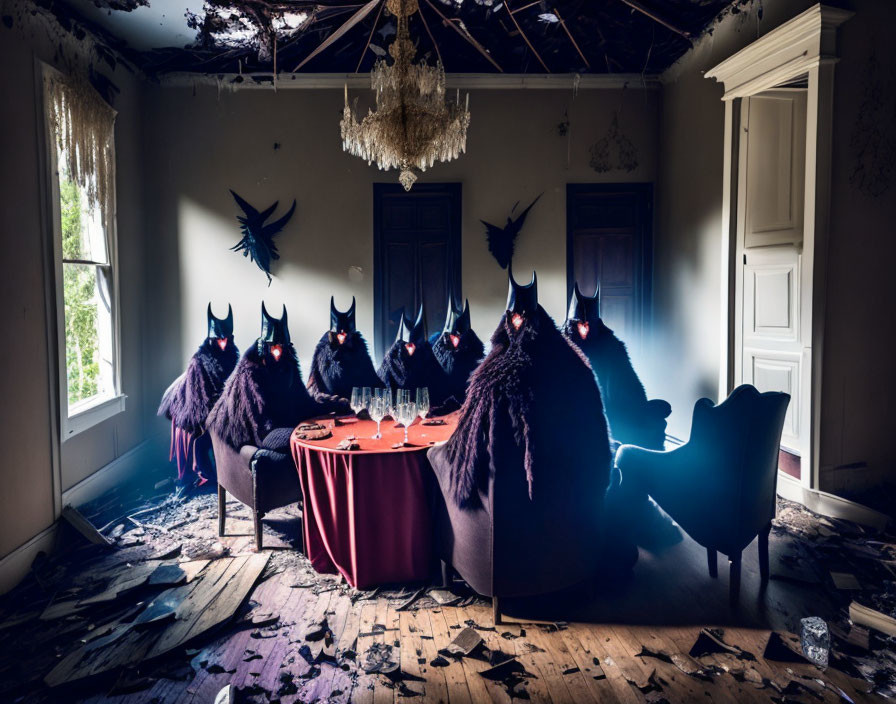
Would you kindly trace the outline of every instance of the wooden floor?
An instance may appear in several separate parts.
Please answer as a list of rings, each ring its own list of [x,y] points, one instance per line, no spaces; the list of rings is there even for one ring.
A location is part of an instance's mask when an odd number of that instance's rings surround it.
[[[879,700],[865,693],[869,687],[832,667],[823,672],[812,665],[765,660],[762,655],[771,630],[797,632],[799,619],[808,615],[829,616],[836,606],[805,585],[774,580],[761,592],[754,545],[745,552],[741,605],[734,610],[728,605],[727,570],[721,564],[719,580],[708,578],[704,550],[687,538],[654,555],[643,551],[630,579],[625,583],[573,591],[534,601],[506,601],[505,623],[494,627],[490,602],[481,599],[465,607],[441,606],[425,596],[405,610],[398,609],[418,586],[360,594],[335,577],[315,575],[305,559],[291,549],[300,521],[288,512],[274,515],[266,528],[269,563],[236,623],[196,640],[156,664],[149,662],[129,674],[50,691],[38,683],[25,701],[59,701],[210,704],[226,684],[239,689],[238,702],[451,702],[509,702],[515,699],[562,704],[567,702],[844,701],[838,687],[854,702]],[[205,538],[214,527],[212,497],[204,497],[190,514],[193,521],[158,532],[140,549],[160,554],[178,542]],[[244,509],[233,502],[229,534],[221,540],[230,556],[252,553],[251,524]],[[744,651],[739,657],[726,652],[695,658],[688,656],[703,627],[721,627],[725,642]],[[467,657],[439,656],[458,633],[469,625],[483,637],[485,646]],[[772,573],[779,555],[800,549],[793,535],[774,530],[771,541]],[[493,680],[478,674],[509,654],[517,661],[504,676]],[[398,667],[388,675],[364,673],[368,659],[378,654]],[[324,620],[333,640],[310,636]]]

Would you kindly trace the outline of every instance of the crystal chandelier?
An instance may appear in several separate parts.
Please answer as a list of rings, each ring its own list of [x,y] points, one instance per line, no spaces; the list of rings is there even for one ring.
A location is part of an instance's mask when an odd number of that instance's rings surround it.
[[[440,61],[434,68],[423,61],[413,63],[416,51],[408,32],[408,17],[418,10],[417,0],[386,0],[387,7],[398,19],[396,38],[388,49],[394,61],[390,66],[383,58],[377,61],[371,73],[371,88],[376,91],[376,111],[370,111],[359,123],[354,106],[350,106],[346,85],[343,117],[340,124],[344,150],[377,165],[382,170],[397,168],[401,170],[398,181],[409,191],[418,177],[414,170],[424,171],[438,161],[451,161],[465,151],[467,130],[470,120],[468,94],[465,105],[461,107],[459,90],[455,101],[446,101],[446,76]]]

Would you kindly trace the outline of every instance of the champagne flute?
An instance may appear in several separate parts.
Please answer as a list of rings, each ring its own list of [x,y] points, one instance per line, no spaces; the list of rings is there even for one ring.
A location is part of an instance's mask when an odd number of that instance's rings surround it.
[[[392,390],[389,386],[383,389],[384,407],[384,417],[389,416],[394,417],[395,411],[394,409],[395,405]]]
[[[409,427],[417,417],[417,410],[416,403],[408,402],[399,405],[399,420],[404,427],[404,444],[408,444],[408,429]]]
[[[426,386],[421,388],[417,388],[416,393],[416,400],[417,412],[422,421],[426,417],[430,410],[430,403],[429,390]]]
[[[368,411],[372,420],[374,420],[377,424],[377,432],[371,439],[379,439],[382,437],[381,432],[381,422],[385,414],[385,398],[380,394],[371,399],[370,405]]]
[[[362,409],[367,410],[370,406],[372,394],[371,387],[362,387],[361,392],[361,399]]]
[[[364,408],[362,401],[362,389],[359,387],[353,387],[351,392],[350,405],[351,408],[356,415]]]

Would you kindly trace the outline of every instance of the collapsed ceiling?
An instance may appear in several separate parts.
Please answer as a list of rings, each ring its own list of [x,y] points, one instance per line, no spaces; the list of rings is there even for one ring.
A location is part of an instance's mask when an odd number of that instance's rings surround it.
[[[454,73],[661,73],[690,48],[692,41],[711,28],[721,13],[738,12],[754,0],[419,0],[420,10],[411,17],[411,32],[418,45],[418,56],[432,63],[441,58],[447,71]],[[272,72],[346,73],[369,70],[376,59],[384,55],[397,27],[383,0],[65,0],[67,10],[112,38],[117,48],[150,75],[182,71],[207,73]]]

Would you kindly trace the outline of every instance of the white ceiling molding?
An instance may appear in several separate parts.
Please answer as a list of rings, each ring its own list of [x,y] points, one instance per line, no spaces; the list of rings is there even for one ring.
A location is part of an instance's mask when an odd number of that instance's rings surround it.
[[[508,90],[523,89],[546,90],[593,90],[626,88],[633,89],[656,89],[661,85],[657,76],[637,74],[534,74],[448,73],[447,78],[447,89],[478,90]],[[275,87],[272,73],[214,74],[184,73],[172,73],[159,77],[159,84],[165,87],[190,87],[205,85],[234,90],[255,89],[271,90]],[[327,73],[279,73],[276,80],[276,89],[342,89],[346,86],[351,89],[370,89],[370,73],[335,74]]]
[[[837,62],[837,28],[854,14],[850,11],[821,4],[817,4],[757,40],[708,71],[705,75],[724,84],[725,91],[723,99],[727,101],[748,96],[772,88],[789,79],[823,63]]]

